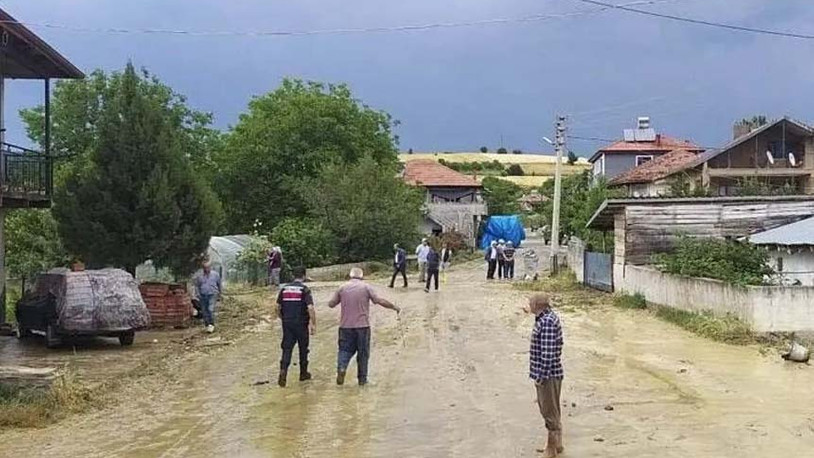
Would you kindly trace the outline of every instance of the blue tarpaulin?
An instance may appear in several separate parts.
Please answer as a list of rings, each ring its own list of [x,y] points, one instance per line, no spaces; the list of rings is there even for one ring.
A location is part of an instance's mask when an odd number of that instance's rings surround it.
[[[492,241],[496,241],[502,239],[505,241],[511,241],[515,247],[519,247],[521,243],[525,238],[525,232],[520,217],[516,215],[510,215],[506,216],[491,216],[488,220],[484,229],[481,241],[481,248],[484,250],[489,247]]]

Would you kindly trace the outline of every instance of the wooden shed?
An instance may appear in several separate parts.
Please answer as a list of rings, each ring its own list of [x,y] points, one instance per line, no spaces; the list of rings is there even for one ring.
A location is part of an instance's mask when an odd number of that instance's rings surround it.
[[[614,199],[605,201],[586,225],[590,228],[614,233],[614,266],[629,264],[637,265],[650,264],[653,254],[670,251],[680,236],[727,238],[739,238],[795,222],[814,215],[814,196],[802,195],[798,196],[765,196],[743,197]]]

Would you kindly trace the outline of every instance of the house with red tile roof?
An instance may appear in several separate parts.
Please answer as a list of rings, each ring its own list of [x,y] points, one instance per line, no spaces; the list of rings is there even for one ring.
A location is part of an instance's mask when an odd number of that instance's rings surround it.
[[[736,196],[758,192],[770,194],[814,194],[814,128],[790,118],[781,118],[750,130],[737,123],[734,129],[734,139],[724,147],[699,154],[691,150],[675,150],[633,169],[622,173],[609,180],[609,186],[624,186],[629,197],[656,197],[670,194],[671,186],[680,185],[687,191],[703,189],[706,196]]]
[[[675,150],[686,150],[697,154],[703,152],[702,148],[688,140],[682,140],[656,132],[650,125],[650,119],[646,117],[639,117],[637,129],[625,129],[623,139],[599,149],[589,160],[593,167],[593,177],[598,178],[603,177],[610,180],[619,175]]]
[[[412,160],[405,163],[402,177],[405,182],[413,186],[423,188],[425,192],[425,215],[420,229],[421,233],[428,235],[438,235],[445,232],[455,231],[464,234],[474,246],[481,220],[488,215],[488,209],[481,196],[482,184],[474,178],[460,173],[433,160]]]
[[[609,181],[608,185],[612,187],[624,187],[628,197],[647,197],[670,196],[675,177],[680,172],[687,175],[682,182],[690,192],[701,173],[690,167],[700,157],[697,153],[682,149],[676,149],[619,175]]]

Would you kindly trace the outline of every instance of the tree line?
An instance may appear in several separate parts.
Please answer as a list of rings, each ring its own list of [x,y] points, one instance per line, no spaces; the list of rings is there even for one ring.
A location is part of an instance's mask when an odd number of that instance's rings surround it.
[[[355,98],[347,86],[286,79],[274,91],[253,98],[235,125],[224,132],[213,127],[213,115],[189,107],[186,98],[148,72],[128,63],[124,70],[108,73],[98,69],[83,80],[58,82],[52,98],[52,150],[55,160],[53,209],[13,211],[7,218],[8,264],[11,275],[25,278],[52,267],[82,260],[89,268],[113,266],[134,272],[137,265],[148,260],[180,277],[191,273],[202,260],[211,235],[262,232],[285,249],[290,248],[289,261],[309,265],[387,257],[394,242],[404,243],[416,238],[423,196],[398,178],[396,121],[387,113],[371,108]],[[44,109],[41,105],[20,112],[31,141],[43,145]]]

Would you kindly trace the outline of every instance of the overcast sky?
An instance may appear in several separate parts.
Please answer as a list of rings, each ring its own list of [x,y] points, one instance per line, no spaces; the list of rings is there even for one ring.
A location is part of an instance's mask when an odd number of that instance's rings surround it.
[[[568,114],[570,135],[616,138],[641,115],[649,115],[656,130],[713,147],[730,139],[732,122],[757,113],[814,121],[814,85],[810,84],[814,55],[814,42],[719,30],[614,11],[606,11],[541,21],[405,32],[275,37],[92,33],[30,26],[84,71],[121,69],[128,59],[158,75],[166,83],[187,97],[194,108],[214,112],[217,126],[225,129],[235,122],[251,97],[274,89],[285,76],[331,82],[345,82],[368,105],[385,110],[400,121],[401,148],[422,151],[455,151],[500,146],[546,152],[539,139],[551,134],[556,113]],[[59,25],[77,28],[174,29],[194,31],[271,31],[379,27],[548,15],[597,9],[575,0],[356,0],[135,0],[6,0],[0,5],[22,22]],[[726,23],[814,34],[814,11],[809,0],[676,0],[640,8]],[[42,101],[40,84],[14,82],[7,93],[8,141],[21,143],[22,133],[16,110]],[[572,141],[569,147],[586,156],[601,145],[594,142]],[[622,4],[632,0],[607,0]]]

